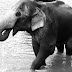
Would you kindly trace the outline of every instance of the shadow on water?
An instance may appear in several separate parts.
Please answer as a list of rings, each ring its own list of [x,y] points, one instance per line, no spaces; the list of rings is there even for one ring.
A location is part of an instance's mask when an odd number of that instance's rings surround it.
[[[56,54],[51,55],[48,59],[47,57],[47,64],[46,69],[48,69],[44,72],[72,72],[72,56],[68,56],[64,54],[66,53],[60,54],[54,53]]]
[[[72,72],[72,56],[67,56],[65,53],[65,52],[62,54],[58,54],[57,52],[47,58],[46,62],[47,66],[46,65],[45,69],[39,70],[36,72]]]

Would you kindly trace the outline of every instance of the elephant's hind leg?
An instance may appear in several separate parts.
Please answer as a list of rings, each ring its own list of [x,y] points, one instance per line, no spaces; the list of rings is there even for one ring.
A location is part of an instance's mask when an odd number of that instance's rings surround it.
[[[72,55],[72,37],[67,40],[69,41],[67,41],[65,46],[66,50],[66,54],[68,55]]]

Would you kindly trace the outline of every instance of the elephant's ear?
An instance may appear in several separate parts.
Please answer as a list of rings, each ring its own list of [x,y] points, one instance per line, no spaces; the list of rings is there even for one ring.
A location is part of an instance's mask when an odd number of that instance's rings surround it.
[[[26,6],[25,4],[25,11],[24,9],[25,13],[24,11],[25,15],[26,15],[30,14],[29,13],[27,4]]]
[[[31,25],[32,23],[31,27],[32,31],[33,31],[39,28],[44,26],[44,22],[46,21],[46,16],[44,12],[40,9],[37,7],[34,14],[33,15],[34,17],[32,19]]]

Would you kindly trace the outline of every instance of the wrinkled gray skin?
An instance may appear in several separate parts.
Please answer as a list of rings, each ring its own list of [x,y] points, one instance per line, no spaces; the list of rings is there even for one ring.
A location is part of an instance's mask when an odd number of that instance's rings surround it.
[[[6,21],[11,23],[7,23],[5,21],[2,25],[6,23],[6,25],[3,27],[2,28],[1,32],[5,29],[13,29],[13,35],[14,35],[19,31],[27,31],[32,37],[32,43],[34,51],[36,58],[33,62],[31,66],[31,69],[36,70],[34,69],[38,69],[42,66],[47,64],[45,64],[45,59],[50,55],[54,53],[55,47],[58,43],[60,44],[64,44],[65,42],[66,46],[67,52],[68,53],[72,54],[72,47],[71,43],[72,39],[71,37],[72,37],[71,31],[72,33],[72,8],[64,4],[63,2],[59,1],[52,3],[54,2],[50,3],[45,3],[41,2],[41,4],[34,1],[32,2],[33,1],[30,1],[26,2],[22,2],[19,6],[15,11],[10,11],[13,13],[9,13],[13,16],[10,16],[11,18],[9,22],[9,19],[6,19],[8,20]]]

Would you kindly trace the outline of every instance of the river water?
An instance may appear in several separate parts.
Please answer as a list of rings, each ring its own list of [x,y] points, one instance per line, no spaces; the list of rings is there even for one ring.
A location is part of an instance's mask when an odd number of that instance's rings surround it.
[[[35,58],[35,56],[33,52],[31,40],[31,36],[30,36],[25,32],[18,32],[13,38],[12,33],[11,31],[9,38],[5,41],[4,42],[0,42],[0,72],[31,72],[30,69],[32,63]],[[72,72],[72,56],[66,56],[66,53],[65,49],[63,54],[59,54],[58,55],[57,50],[56,48],[54,54],[50,56],[46,59],[46,64],[48,65],[44,66],[46,67],[39,70],[36,70],[36,72]]]

